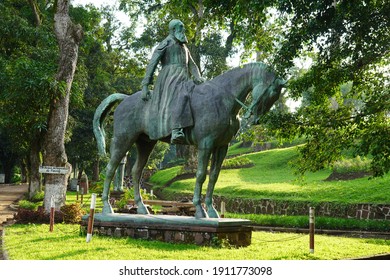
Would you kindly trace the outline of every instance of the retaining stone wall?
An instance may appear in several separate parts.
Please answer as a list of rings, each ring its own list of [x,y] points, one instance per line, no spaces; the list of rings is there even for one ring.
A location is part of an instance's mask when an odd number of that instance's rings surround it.
[[[323,203],[314,204],[309,202],[276,201],[268,199],[242,199],[238,198],[234,199],[227,199],[223,197],[215,196],[214,201],[215,205],[219,208],[222,200],[226,202],[226,211],[234,213],[284,215],[308,215],[309,207],[315,207],[316,215],[323,216],[345,218],[367,219],[378,220],[390,220],[390,205],[374,204],[353,204]]]

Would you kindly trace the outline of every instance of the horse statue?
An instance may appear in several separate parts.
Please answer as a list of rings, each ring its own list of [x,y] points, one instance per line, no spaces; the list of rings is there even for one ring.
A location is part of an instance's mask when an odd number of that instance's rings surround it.
[[[272,69],[263,63],[251,63],[233,69],[210,80],[195,86],[191,96],[190,103],[193,112],[194,126],[185,129],[187,144],[196,146],[198,151],[198,162],[193,200],[196,218],[218,218],[219,214],[213,206],[213,193],[221,168],[222,163],[226,155],[229,143],[239,129],[240,122],[237,116],[239,111],[243,107],[247,109],[246,117],[253,115],[255,120],[261,115],[267,113],[279,97],[285,82],[276,76]],[[138,214],[149,214],[140,194],[140,181],[143,170],[152,151],[158,140],[169,143],[170,137],[166,137],[162,139],[151,139],[146,122],[148,114],[153,114],[153,108],[149,107],[150,102],[144,102],[141,98],[141,91],[131,95],[116,93],[109,96],[103,100],[96,110],[93,123],[94,133],[97,141],[100,155],[105,155],[105,145],[104,120],[115,104],[120,102],[114,112],[114,130],[111,142],[110,159],[106,169],[106,175],[102,197],[103,205],[102,215],[113,213],[109,200],[109,188],[118,165],[134,143],[136,144],[137,158],[132,170],[136,205]],[[205,198],[206,211],[202,206],[201,201],[202,186],[206,178],[207,167],[211,157],[209,181]],[[247,97],[252,92],[252,101],[249,107],[244,104]]]

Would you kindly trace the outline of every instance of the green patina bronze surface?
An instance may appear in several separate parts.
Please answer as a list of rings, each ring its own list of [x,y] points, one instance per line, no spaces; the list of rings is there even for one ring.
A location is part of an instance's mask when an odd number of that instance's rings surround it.
[[[116,222],[135,225],[139,226],[156,225],[167,225],[201,227],[233,227],[245,225],[251,225],[251,221],[243,219],[238,219],[216,218],[211,219],[209,218],[199,218],[184,216],[156,215],[150,215],[140,214],[136,215],[126,214],[121,214],[116,213],[112,214],[96,214],[93,219],[98,222]],[[88,220],[88,215],[83,217],[84,222]]]
[[[142,91],[129,96],[118,93],[109,96],[100,104],[95,113],[93,126],[100,153],[105,156],[104,119],[116,103],[120,102],[114,113],[114,130],[111,142],[110,160],[107,166],[102,198],[104,206],[103,213],[108,214],[114,213],[108,200],[110,183],[121,160],[135,143],[137,151],[137,159],[132,171],[135,194],[135,200],[139,214],[149,214],[140,195],[140,179],[145,165],[151,152],[157,141],[170,142],[170,129],[175,128],[176,124],[174,118],[169,118],[191,107],[191,125],[185,124],[185,143],[196,146],[198,150],[198,163],[193,200],[196,210],[195,217],[200,218],[210,217],[215,219],[219,216],[213,205],[213,193],[229,143],[239,129],[239,122],[237,115],[248,95],[252,93],[252,102],[248,107],[246,118],[252,116],[255,121],[259,116],[268,112],[279,97],[284,81],[276,76],[270,67],[262,63],[251,63],[231,70],[209,81],[198,84],[186,79],[180,82],[176,80],[174,72],[165,73],[164,67],[173,67],[169,62],[166,66],[163,62],[160,76],[164,74],[164,90],[156,89],[152,92],[146,87],[151,78],[147,78]],[[201,204],[201,190],[207,174],[207,167],[211,158],[209,181],[205,198],[207,214]],[[176,96],[170,101],[178,100],[183,97],[186,101],[181,103],[184,107],[168,105],[161,100],[156,101],[166,94],[165,100],[169,99],[168,94]],[[184,64],[179,68],[190,73],[190,64]],[[174,80],[175,87],[171,88],[166,85],[169,78]],[[168,38],[173,41],[177,44],[175,35]]]

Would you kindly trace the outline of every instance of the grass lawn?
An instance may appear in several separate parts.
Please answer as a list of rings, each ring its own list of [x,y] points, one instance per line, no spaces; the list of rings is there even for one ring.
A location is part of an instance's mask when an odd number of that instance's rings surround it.
[[[390,174],[380,178],[368,179],[368,177],[347,181],[323,181],[330,175],[331,171],[327,170],[309,174],[305,178],[304,182],[298,181],[291,168],[288,163],[291,160],[297,155],[296,147],[278,149],[243,155],[253,161],[254,167],[248,168],[222,170],[215,188],[214,194],[233,198],[237,197],[244,198],[265,198],[277,200],[299,201],[322,202],[357,203],[367,203],[390,204]],[[192,195],[195,183],[195,178],[173,182],[169,187],[164,189],[164,194],[169,198],[174,198],[177,193],[181,194]],[[178,168],[175,167],[170,169],[159,171],[150,180],[152,184],[162,185],[177,175]],[[207,179],[202,192],[205,193],[207,185]]]
[[[243,260],[257,260],[261,259],[272,260],[326,260],[355,258],[369,255],[390,253],[390,240],[364,239],[333,237],[321,235],[315,235],[315,254],[309,254],[309,235],[299,234],[254,232],[251,245],[241,249],[201,247],[194,245],[186,245],[172,244],[153,241],[134,240],[129,238],[109,238],[95,235],[90,243],[86,243],[85,236],[80,236],[78,225],[55,224],[54,232],[49,233],[49,225],[15,225],[6,228],[4,240],[5,247],[11,260],[121,260]]]

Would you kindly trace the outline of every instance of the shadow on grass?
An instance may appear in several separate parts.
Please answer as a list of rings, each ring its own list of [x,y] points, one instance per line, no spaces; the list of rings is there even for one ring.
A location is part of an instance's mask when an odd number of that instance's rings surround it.
[[[71,259],[75,259],[71,257],[80,256],[90,253],[89,252],[89,250],[83,249],[78,249],[80,250],[69,251],[65,253],[53,256],[46,258],[41,259],[44,260],[50,260]],[[106,248],[97,247],[99,248],[94,248],[94,251],[108,251],[108,249]]]
[[[184,251],[191,250],[196,251],[203,247],[199,246],[190,244],[178,244],[166,242],[161,241],[151,240],[136,239],[128,237],[126,241],[126,244],[131,245],[138,247],[142,250],[143,249],[159,250],[168,251]],[[219,249],[217,248],[215,247],[215,249]]]

